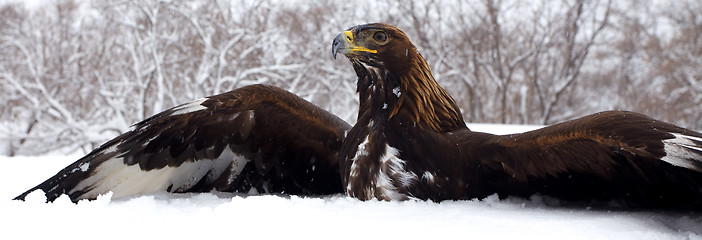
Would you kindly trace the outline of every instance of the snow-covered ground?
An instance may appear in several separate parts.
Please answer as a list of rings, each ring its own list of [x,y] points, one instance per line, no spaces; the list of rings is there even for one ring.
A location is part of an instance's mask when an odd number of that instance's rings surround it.
[[[36,239],[40,238],[63,239],[144,239],[152,237],[156,239],[232,239],[236,238],[295,239],[379,239],[385,237],[398,239],[581,239],[702,239],[702,213],[658,211],[631,211],[557,207],[537,197],[531,200],[511,199],[500,201],[495,198],[489,198],[482,201],[450,201],[438,203],[417,201],[397,202],[363,202],[340,195],[320,197],[276,196],[238,196],[223,193],[177,194],[162,193],[125,199],[110,199],[108,195],[91,202],[85,201],[74,204],[65,196],[50,204],[44,203],[43,193],[35,192],[24,202],[10,200],[14,196],[46,179],[81,156],[67,156],[19,157],[0,157],[0,217],[3,221],[0,227],[0,239]],[[509,126],[472,124],[470,129],[502,134],[533,129],[532,126]]]

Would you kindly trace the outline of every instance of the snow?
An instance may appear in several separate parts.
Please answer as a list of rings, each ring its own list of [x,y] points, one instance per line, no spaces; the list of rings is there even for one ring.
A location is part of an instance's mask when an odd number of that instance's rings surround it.
[[[327,239],[390,238],[429,239],[442,238],[463,239],[702,239],[702,213],[654,211],[615,210],[559,207],[550,200],[536,196],[529,200],[517,199],[498,200],[495,196],[484,200],[432,202],[416,201],[394,202],[360,201],[341,195],[318,197],[280,196],[276,195],[248,196],[223,193],[176,194],[161,193],[120,199],[103,196],[94,201],[84,201],[74,204],[64,196],[49,204],[44,203],[44,196],[39,192],[30,193],[26,202],[9,200],[25,190],[37,184],[77,159],[80,155],[64,156],[18,157],[0,157],[0,210],[3,221],[0,235],[1,239],[68,238],[124,239],[129,238],[181,239],[236,238],[295,238]],[[507,133],[533,129],[537,126],[516,126],[469,124],[476,131]]]

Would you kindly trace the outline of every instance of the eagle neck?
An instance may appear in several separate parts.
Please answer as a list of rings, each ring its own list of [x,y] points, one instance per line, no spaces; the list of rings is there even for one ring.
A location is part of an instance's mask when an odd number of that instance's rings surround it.
[[[357,90],[359,94],[359,114],[357,119],[357,123],[363,123],[373,130],[377,130],[383,126],[385,126],[390,118],[393,111],[398,108],[401,95],[402,95],[401,85],[398,78],[394,74],[383,67],[377,67],[368,63],[367,62],[353,62],[358,76],[358,83]]]
[[[369,125],[386,124],[391,121],[400,124],[409,123],[422,129],[438,132],[447,132],[466,127],[459,108],[452,97],[442,88],[434,78],[428,65],[420,54],[416,53],[411,59],[409,64],[402,70],[390,70],[375,61],[364,62],[360,61],[354,61],[354,68],[358,76],[359,112],[357,123],[364,123]]]

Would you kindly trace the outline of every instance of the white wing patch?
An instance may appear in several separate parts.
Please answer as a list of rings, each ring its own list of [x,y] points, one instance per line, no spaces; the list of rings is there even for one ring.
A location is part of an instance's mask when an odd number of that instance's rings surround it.
[[[700,172],[702,172],[702,154],[702,146],[699,144],[702,143],[702,138],[680,134],[681,133],[670,133],[675,136],[675,138],[663,140],[664,146],[664,150],[667,155],[660,159],[673,165],[690,169]]]
[[[178,167],[171,167],[167,166],[163,168],[147,171],[141,170],[138,164],[130,165],[126,165],[123,158],[113,158],[106,161],[97,166],[92,175],[81,182],[68,192],[69,194],[80,190],[91,189],[79,197],[79,199],[90,198],[94,198],[101,194],[112,192],[112,198],[117,198],[151,193],[161,191],[165,191],[169,189],[173,192],[179,189],[188,189],[199,182],[203,178],[217,179],[230,165],[232,173],[229,177],[229,182],[233,181],[238,174],[242,171],[247,162],[245,158],[234,153],[227,147],[218,159],[210,160],[199,160],[192,162],[184,162]]]
[[[180,105],[173,108],[173,113],[170,115],[177,115],[189,113],[202,110],[207,109],[207,107],[200,105],[208,99],[206,98],[201,98],[191,101],[191,102]]]
[[[230,164],[231,172],[227,180],[227,185],[231,185],[239,174],[243,171],[244,167],[247,165],[248,161],[243,155],[236,154],[227,147],[224,152],[220,155],[219,159],[232,159]],[[212,177],[216,177],[222,174],[226,167],[222,167],[224,168],[220,168],[220,172],[212,175]]]

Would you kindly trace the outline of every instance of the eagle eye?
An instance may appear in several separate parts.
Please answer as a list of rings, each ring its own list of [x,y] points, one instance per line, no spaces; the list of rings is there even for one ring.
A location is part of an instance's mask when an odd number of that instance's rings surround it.
[[[377,31],[379,32],[375,32],[372,37],[374,41],[375,41],[379,43],[384,43],[387,39],[387,34],[383,31]]]

